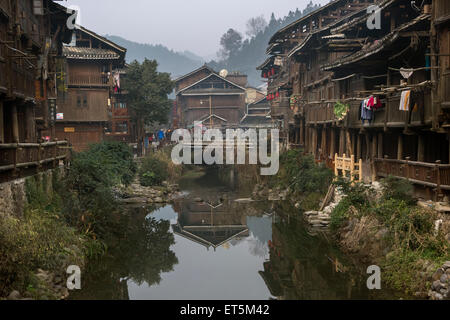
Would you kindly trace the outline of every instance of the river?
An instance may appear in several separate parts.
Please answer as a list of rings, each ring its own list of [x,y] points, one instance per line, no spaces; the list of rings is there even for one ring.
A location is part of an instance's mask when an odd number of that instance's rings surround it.
[[[224,299],[393,299],[400,297],[389,290],[368,290],[366,284],[368,275],[364,273],[367,267],[344,255],[333,245],[326,233],[317,233],[307,227],[298,211],[287,202],[272,202],[248,201],[254,182],[236,183],[237,178],[233,172],[224,174],[217,169],[210,168],[204,171],[191,172],[180,181],[180,188],[186,193],[186,197],[172,204],[150,209],[131,209],[126,213],[127,219],[121,222],[122,230],[112,237],[106,256],[98,261],[89,264],[81,279],[82,289],[71,294],[71,299],[191,299],[195,300]]]

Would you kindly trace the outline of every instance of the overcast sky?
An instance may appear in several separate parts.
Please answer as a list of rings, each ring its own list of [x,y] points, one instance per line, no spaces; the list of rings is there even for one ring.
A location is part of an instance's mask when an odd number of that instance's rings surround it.
[[[177,51],[189,50],[203,57],[211,55],[218,51],[220,36],[230,28],[234,28],[244,34],[246,22],[249,18],[263,14],[268,21],[273,11],[277,18],[287,15],[289,11],[298,8],[302,11],[310,0],[125,0],[68,0],[60,3],[66,6],[73,5],[79,6],[81,10],[81,24],[86,27],[102,35],[117,35],[136,42],[154,44],[161,44]],[[314,3],[325,5],[329,0],[313,0]]]

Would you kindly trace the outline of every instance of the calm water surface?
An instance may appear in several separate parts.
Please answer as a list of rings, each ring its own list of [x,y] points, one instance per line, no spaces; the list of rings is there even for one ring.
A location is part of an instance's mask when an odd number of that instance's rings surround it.
[[[326,235],[314,233],[305,226],[298,211],[285,202],[248,202],[244,198],[249,197],[254,182],[238,183],[236,175],[212,170],[190,174],[181,182],[180,187],[188,193],[187,197],[173,204],[151,210],[141,209],[130,210],[120,222],[123,229],[111,238],[107,257],[89,265],[82,277],[82,290],[71,295],[72,299],[279,299],[394,299],[397,295],[387,290],[369,291],[366,287],[367,276],[363,273],[367,266],[359,265],[345,257],[327,239]]]

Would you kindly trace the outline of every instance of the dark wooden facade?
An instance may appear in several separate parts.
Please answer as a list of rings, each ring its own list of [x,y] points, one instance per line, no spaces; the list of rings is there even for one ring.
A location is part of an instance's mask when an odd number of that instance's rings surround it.
[[[128,92],[120,87],[120,82],[123,81],[126,76],[126,66],[122,69],[113,70],[113,76],[119,79],[119,83],[114,84],[111,96],[111,105],[109,109],[109,115],[110,119],[107,128],[106,135],[106,139],[112,141],[124,142],[129,144],[133,144],[137,142],[136,127],[131,118],[131,111],[128,107],[127,100],[127,96]]]
[[[448,1],[424,1],[421,7],[413,6],[408,2],[397,0],[336,0],[280,30],[271,39],[268,49],[269,58],[260,67],[262,76],[268,78],[269,84],[268,96],[272,103],[272,116],[281,120],[290,142],[301,145],[318,160],[327,162],[332,167],[335,154],[355,155],[355,159],[363,159],[363,174],[366,180],[391,173],[400,177],[407,178],[419,185],[441,189],[450,187],[442,182],[443,176],[447,176],[445,164],[450,164],[449,131],[447,106],[450,92],[447,81],[449,64]],[[361,120],[361,101],[372,96],[381,101],[381,106],[374,111],[370,122]],[[369,18],[367,7],[374,4],[380,7],[381,29],[371,29],[366,25]],[[400,110],[401,93],[410,90],[411,98],[408,110]],[[337,118],[334,107],[338,103],[347,104],[349,109],[345,116]],[[413,73],[407,78],[408,71]]]
[[[72,12],[52,1],[0,0],[0,172],[2,181],[27,173],[50,163],[57,165],[56,157],[61,157],[59,147],[55,144],[41,144],[42,132],[51,128],[54,122],[50,101],[56,98],[56,93],[58,89],[56,80],[59,73],[58,62],[62,54],[62,42],[69,43],[73,31],[68,29],[66,23]],[[54,149],[53,156],[45,151],[50,148]]]
[[[240,119],[244,116],[245,110],[246,76],[236,74],[232,74],[225,78],[221,76],[207,66],[204,66],[176,80],[176,105],[181,114],[181,123],[183,127],[188,127],[193,125],[196,120],[202,122],[207,126],[211,126],[221,128],[238,126]],[[238,84],[234,81],[240,82]]]
[[[119,87],[115,89],[114,75],[118,73],[118,69],[123,67],[126,51],[127,50],[85,28],[78,26],[74,33],[75,37],[70,45],[64,47],[63,52],[66,60],[65,67],[67,74],[67,92],[58,96],[57,106],[57,112],[60,116],[56,123],[56,138],[61,139],[66,139],[72,144],[74,151],[82,151],[87,149],[90,144],[99,142],[105,139],[105,134],[116,136],[119,131],[123,138],[128,138],[129,120],[127,108],[121,108],[123,103]]]

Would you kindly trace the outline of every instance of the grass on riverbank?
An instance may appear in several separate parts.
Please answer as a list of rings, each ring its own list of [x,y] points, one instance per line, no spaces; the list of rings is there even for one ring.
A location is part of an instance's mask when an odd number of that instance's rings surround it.
[[[416,206],[412,193],[412,187],[408,182],[390,177],[382,181],[383,191],[377,195],[377,191],[362,184],[351,185],[348,181],[339,180],[336,184],[346,195],[337,207],[332,211],[330,228],[338,234],[353,218],[361,222],[363,217],[377,221],[377,230],[385,229],[387,231],[383,238],[389,253],[381,257],[374,257],[379,259],[383,269],[384,281],[393,288],[405,291],[409,294],[426,290],[427,280],[419,280],[424,277],[428,278],[428,273],[432,272],[445,261],[450,259],[449,245],[442,231],[435,232],[434,223],[438,218],[436,212],[422,208]],[[358,242],[361,239],[353,239]]]
[[[14,289],[23,294],[28,292],[28,297],[37,298],[60,298],[51,295],[51,290],[37,280],[36,275],[38,268],[52,273],[65,275],[65,268],[72,264],[82,266],[87,259],[100,256],[106,251],[108,237],[117,230],[119,222],[117,216],[120,208],[116,202],[112,188],[120,184],[129,184],[134,179],[136,168],[131,150],[127,145],[119,143],[104,142],[91,146],[88,151],[74,155],[70,168],[64,175],[58,175],[56,170],[51,177],[44,175],[27,178],[25,186],[27,201],[24,217],[19,218],[10,216],[0,218],[0,296],[6,296]]]
[[[142,159],[140,167],[138,172],[140,184],[147,187],[154,186],[160,186],[164,181],[168,181],[174,183],[180,178],[182,173],[183,167],[179,165],[174,164],[171,158],[171,145],[164,148],[155,152],[152,152],[148,154]]]
[[[311,210],[318,209],[321,200],[326,193],[333,177],[333,172],[322,163],[315,163],[313,156],[304,154],[302,149],[293,149],[283,153],[280,157],[280,169],[274,180],[272,177],[268,178],[267,184],[271,188],[289,189],[290,193],[290,199],[293,201],[300,201],[301,207],[305,210]]]

